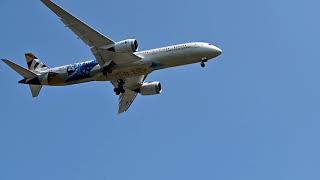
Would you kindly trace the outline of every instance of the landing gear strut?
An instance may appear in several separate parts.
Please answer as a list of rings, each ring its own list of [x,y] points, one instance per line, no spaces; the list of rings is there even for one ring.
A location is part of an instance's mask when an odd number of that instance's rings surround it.
[[[111,74],[112,73],[112,69],[115,64],[113,61],[110,61],[109,63],[104,66],[103,65],[102,72],[104,76],[105,74],[105,77],[108,73]]]
[[[204,64],[207,62],[207,58],[205,57],[201,59],[201,63],[200,64],[203,69],[206,65]]]
[[[123,86],[125,82],[121,79],[120,79],[116,82],[118,82],[118,87],[114,88],[114,93],[115,91],[116,95],[124,94],[125,92],[125,90]]]

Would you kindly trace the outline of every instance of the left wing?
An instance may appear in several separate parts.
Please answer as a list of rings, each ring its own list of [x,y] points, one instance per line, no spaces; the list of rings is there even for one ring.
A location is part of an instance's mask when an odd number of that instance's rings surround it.
[[[133,91],[134,90],[140,88],[147,76],[148,75],[142,75],[140,76],[129,78],[124,79],[124,83],[125,93],[120,95],[119,98],[119,108],[118,113],[120,114],[127,111],[137,96],[139,94]],[[113,81],[112,83],[114,87],[117,87],[118,85],[117,81]]]
[[[50,0],[41,0],[44,4],[56,14],[65,25],[67,27],[73,32],[86,44],[90,47],[93,54],[101,67],[102,67],[106,64],[112,60],[117,64],[123,64],[140,60],[141,58],[132,53],[118,53],[106,50],[100,47],[106,47],[114,45],[115,43],[113,40],[99,32],[94,29],[71,14],[65,10],[61,7]]]
[[[114,43],[114,41],[102,34],[98,32],[85,23],[78,19],[68,12],[61,7],[50,0],[41,0],[44,4],[56,14],[66,26],[67,27],[71,30],[86,44],[90,47],[100,47],[105,45],[109,45]]]

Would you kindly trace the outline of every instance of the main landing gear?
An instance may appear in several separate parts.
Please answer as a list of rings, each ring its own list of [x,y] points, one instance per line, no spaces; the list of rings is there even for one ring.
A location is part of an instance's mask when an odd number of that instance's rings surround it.
[[[118,82],[118,87],[114,88],[114,93],[115,91],[116,95],[124,94],[125,92],[125,90],[123,86],[125,82],[121,79],[120,79],[116,82]]]
[[[115,63],[112,61],[111,61],[103,67],[102,70],[103,75],[107,76],[105,75],[110,74],[112,73],[112,68],[114,67]]]

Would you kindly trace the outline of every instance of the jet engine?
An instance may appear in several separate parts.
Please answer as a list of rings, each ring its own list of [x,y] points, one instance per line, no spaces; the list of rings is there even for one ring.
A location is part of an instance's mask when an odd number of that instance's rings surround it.
[[[148,83],[143,83],[142,86],[141,86],[139,91],[141,95],[153,95],[160,94],[162,90],[161,85],[161,83],[159,82],[152,82]]]
[[[109,48],[110,52],[111,51],[122,53],[126,53],[137,52],[138,50],[138,41],[134,39],[128,39],[126,40],[125,40],[115,43],[113,47]]]

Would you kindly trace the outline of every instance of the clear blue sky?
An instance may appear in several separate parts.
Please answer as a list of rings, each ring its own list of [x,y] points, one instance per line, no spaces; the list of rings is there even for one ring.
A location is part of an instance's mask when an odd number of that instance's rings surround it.
[[[89,0],[77,1],[57,0],[56,2],[100,31],[116,40],[135,38],[139,40],[141,50],[179,43],[194,41],[205,41],[218,45],[225,53],[215,61],[211,61],[206,69],[202,69],[198,64],[155,72],[148,79],[162,82],[164,90],[162,95],[151,97],[139,96],[127,114],[117,116],[117,99],[109,83],[90,83],[67,87],[45,87],[38,99],[32,99],[28,87],[16,83],[21,78],[1,62],[0,66],[0,180],[161,180],[165,179],[204,180],[218,179],[229,180],[237,179],[252,180],[298,180],[302,179],[315,180],[320,179],[320,124],[319,45],[320,39],[319,10],[320,2],[315,0],[271,0],[267,1],[245,0],[240,1],[222,0],[159,0],[121,1]],[[39,1],[0,0],[0,23],[0,57],[11,59],[25,67],[24,52],[33,52],[51,67],[72,63],[93,58],[88,48],[58,20],[56,16]]]

